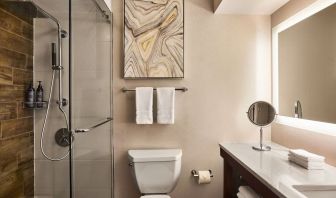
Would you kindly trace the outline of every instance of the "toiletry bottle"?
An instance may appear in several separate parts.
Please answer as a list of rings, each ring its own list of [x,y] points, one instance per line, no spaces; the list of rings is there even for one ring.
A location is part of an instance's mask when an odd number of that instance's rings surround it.
[[[42,108],[43,106],[43,90],[42,86],[41,81],[38,81],[39,83],[38,87],[36,91],[36,107],[38,108]]]
[[[35,90],[33,87],[32,83],[30,83],[30,84],[27,90],[26,89],[25,100],[25,106],[28,108],[34,108],[34,104]]]

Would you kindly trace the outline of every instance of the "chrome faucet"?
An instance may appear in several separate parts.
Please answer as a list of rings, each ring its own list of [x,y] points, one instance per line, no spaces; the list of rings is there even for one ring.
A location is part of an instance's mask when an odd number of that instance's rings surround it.
[[[302,109],[301,102],[298,100],[297,100],[294,105],[295,105],[295,118],[302,118]]]

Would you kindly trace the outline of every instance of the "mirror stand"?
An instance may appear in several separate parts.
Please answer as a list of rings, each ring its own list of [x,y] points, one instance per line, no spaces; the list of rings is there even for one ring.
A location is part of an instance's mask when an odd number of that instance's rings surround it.
[[[260,151],[270,151],[271,149],[271,147],[263,144],[263,129],[264,128],[260,127],[260,141],[259,146],[255,146],[251,147],[255,150]]]
[[[257,151],[270,151],[272,147],[263,144],[263,127],[270,125],[274,120],[275,118],[276,112],[274,108],[270,103],[263,101],[257,101],[250,106],[247,113],[248,119],[249,119],[251,123],[260,127],[260,139],[259,146],[253,146],[253,149]]]

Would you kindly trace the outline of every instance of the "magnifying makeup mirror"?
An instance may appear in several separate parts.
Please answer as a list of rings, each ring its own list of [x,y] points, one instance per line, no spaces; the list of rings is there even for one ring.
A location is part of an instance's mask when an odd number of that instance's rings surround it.
[[[263,144],[263,127],[270,125],[274,120],[275,118],[276,112],[274,108],[270,103],[263,101],[257,101],[250,106],[247,113],[248,119],[255,125],[259,126],[260,128],[260,141],[259,146],[253,146],[253,149],[259,151],[270,151],[272,147]]]

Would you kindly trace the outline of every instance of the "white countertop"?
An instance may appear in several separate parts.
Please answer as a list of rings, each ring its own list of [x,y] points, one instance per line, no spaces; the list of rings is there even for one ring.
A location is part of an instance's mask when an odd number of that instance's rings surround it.
[[[220,147],[230,154],[233,157],[242,165],[250,170],[257,178],[262,180],[270,186],[274,188],[287,197],[302,197],[300,193],[296,196],[292,194],[292,185],[336,185],[336,168],[327,164],[324,170],[308,170],[301,167],[288,161],[288,148],[282,146],[275,143],[271,143],[272,150],[262,152],[256,151],[251,148],[252,144],[236,143],[220,143]]]

